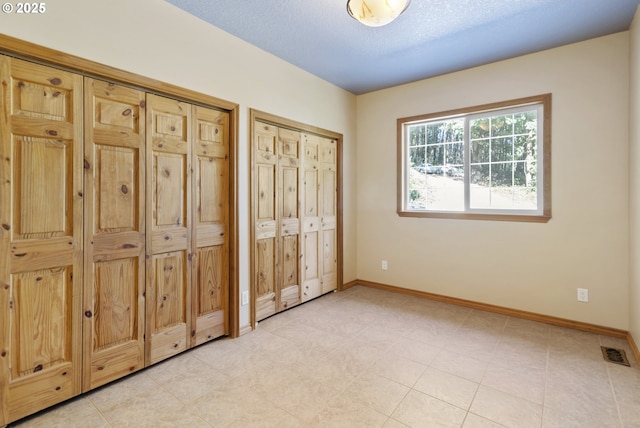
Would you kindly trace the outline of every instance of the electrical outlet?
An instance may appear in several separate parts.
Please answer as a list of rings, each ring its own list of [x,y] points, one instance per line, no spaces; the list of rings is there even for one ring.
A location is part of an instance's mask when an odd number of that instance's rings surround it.
[[[383,270],[387,270],[388,268],[388,264],[387,260],[382,260],[381,263],[381,269]]]
[[[588,289],[580,288],[578,288],[577,291],[577,300],[580,302],[588,302]]]
[[[241,295],[241,305],[244,306],[248,304],[249,302],[249,292],[247,291],[243,291]]]

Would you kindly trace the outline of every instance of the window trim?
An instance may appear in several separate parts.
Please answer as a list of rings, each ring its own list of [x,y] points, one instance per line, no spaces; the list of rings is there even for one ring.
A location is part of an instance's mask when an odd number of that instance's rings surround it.
[[[436,218],[505,221],[547,223],[551,218],[551,119],[552,115],[551,104],[551,93],[539,95],[439,112],[401,118],[397,119],[397,214],[401,217]],[[542,170],[537,173],[542,176],[542,193],[540,214],[523,214],[507,210],[503,212],[495,210],[480,212],[458,211],[423,211],[409,210],[405,208],[406,180],[407,169],[405,160],[406,152],[404,133],[405,125],[411,122],[423,121],[433,119],[449,119],[462,116],[469,116],[493,111],[541,103],[543,112],[542,141],[542,150],[538,152],[538,157],[542,156]],[[465,151],[469,149],[465,140]]]

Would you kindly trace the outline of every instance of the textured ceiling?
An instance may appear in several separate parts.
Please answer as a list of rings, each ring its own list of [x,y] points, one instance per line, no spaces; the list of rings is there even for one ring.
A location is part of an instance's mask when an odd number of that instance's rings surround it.
[[[166,0],[171,3],[213,25],[355,94],[360,94],[392,86],[592,38],[627,30],[640,0],[413,0],[403,15],[387,26],[374,28],[362,25],[348,15],[345,0]]]

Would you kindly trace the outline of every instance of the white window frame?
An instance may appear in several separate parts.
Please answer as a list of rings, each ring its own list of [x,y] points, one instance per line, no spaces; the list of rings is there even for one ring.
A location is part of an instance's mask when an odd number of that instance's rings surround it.
[[[548,222],[551,217],[551,93],[536,96],[436,113],[397,119],[398,145],[398,215],[404,217],[425,217],[529,222]],[[537,110],[536,161],[537,170],[536,183],[537,208],[532,210],[504,208],[472,208],[470,204],[470,147],[469,122],[474,119],[533,110]],[[410,155],[407,127],[421,123],[425,124],[452,119],[464,119],[463,155],[464,159],[463,177],[464,187],[464,210],[449,211],[411,208],[409,203],[410,197],[408,188]]]

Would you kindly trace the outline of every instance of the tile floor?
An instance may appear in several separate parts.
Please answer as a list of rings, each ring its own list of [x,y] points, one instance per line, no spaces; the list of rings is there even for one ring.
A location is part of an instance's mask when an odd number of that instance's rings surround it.
[[[561,427],[640,427],[640,370],[634,360],[631,368],[603,362],[600,344],[625,349],[630,360],[634,359],[626,341],[359,286],[328,295],[265,320],[252,332],[237,339],[223,339],[204,345],[124,379],[9,426],[13,427],[92,427],[386,427],[466,427]]]

